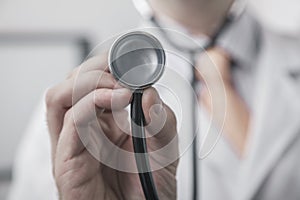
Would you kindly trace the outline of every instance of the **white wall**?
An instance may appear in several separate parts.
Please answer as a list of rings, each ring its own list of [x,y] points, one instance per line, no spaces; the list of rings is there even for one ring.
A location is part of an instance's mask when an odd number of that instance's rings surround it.
[[[91,33],[98,38],[105,38],[111,35],[135,26],[138,20],[139,15],[135,11],[130,0],[0,0],[0,31],[4,30],[17,31],[31,30],[36,31],[54,31],[52,30],[62,31],[71,30]]]
[[[252,7],[254,11],[264,25],[276,31],[286,34],[290,34],[300,36],[300,0],[248,0]]]
[[[59,79],[63,79],[77,62],[75,58],[80,55],[78,50],[74,45],[66,43],[59,45],[18,45],[20,46],[4,44],[0,46],[0,78],[1,82],[0,87],[1,94],[0,103],[0,119],[1,123],[0,130],[0,144],[1,148],[0,155],[0,169],[6,168],[10,167],[16,147],[29,121],[33,109],[39,101],[46,88],[56,83]]]

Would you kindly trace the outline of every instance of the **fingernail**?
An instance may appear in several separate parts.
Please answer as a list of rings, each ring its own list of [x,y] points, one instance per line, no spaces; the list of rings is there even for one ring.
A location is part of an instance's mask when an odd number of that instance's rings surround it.
[[[126,88],[117,88],[119,89],[115,89],[114,91],[121,94],[127,93],[130,91]]]
[[[158,104],[154,104],[153,107],[154,105],[154,111],[156,115],[158,115],[162,112],[163,108],[163,104],[161,100]]]

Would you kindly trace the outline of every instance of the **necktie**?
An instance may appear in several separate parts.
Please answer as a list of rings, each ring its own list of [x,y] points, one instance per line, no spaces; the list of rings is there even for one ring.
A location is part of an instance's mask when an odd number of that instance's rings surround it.
[[[209,50],[199,56],[196,63],[196,76],[201,85],[200,93],[198,95],[198,99],[200,103],[209,114],[212,119],[214,126],[217,126],[217,130],[222,131],[223,136],[226,140],[234,152],[240,157],[244,155],[245,147],[247,142],[249,118],[249,111],[245,103],[236,91],[231,79],[231,58],[223,49],[216,47]]]

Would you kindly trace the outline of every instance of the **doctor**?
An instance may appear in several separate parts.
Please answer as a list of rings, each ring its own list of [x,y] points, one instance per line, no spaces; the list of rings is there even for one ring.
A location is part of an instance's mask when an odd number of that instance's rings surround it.
[[[208,50],[207,54],[197,55],[198,81],[207,84],[197,98],[205,110],[200,115],[206,118],[213,116],[214,128],[208,130],[211,134],[222,126],[222,119],[218,118],[218,103],[226,102],[227,113],[221,138],[211,153],[200,164],[198,191],[202,199],[217,200],[249,200],[260,199],[264,200],[299,199],[300,172],[298,173],[300,166],[298,155],[300,151],[300,80],[300,43],[296,39],[279,36],[262,28],[247,11],[238,19],[218,39],[215,46]],[[47,119],[51,143],[55,182],[61,199],[138,199],[142,198],[140,189],[130,187],[129,180],[133,183],[137,180],[135,175],[130,175],[115,171],[97,171],[101,166],[86,152],[78,139],[72,125],[72,115],[67,113],[71,108],[72,97],[71,93],[73,74],[68,79],[50,90],[47,94]],[[11,195],[11,199],[51,199],[55,188],[50,176],[50,162],[40,162],[41,158],[45,159],[48,151],[46,137],[40,135],[48,130],[41,126],[43,115],[42,110],[33,125],[27,139],[22,146],[26,151],[21,151],[17,165],[24,166],[30,162],[29,168],[16,168],[16,178]],[[232,0],[215,0],[211,1],[197,0],[184,1],[180,0],[150,0],[149,2],[159,20],[163,23],[172,24],[174,29],[184,30],[196,38],[210,37],[224,19],[233,2]],[[192,199],[192,185],[191,162],[187,162],[191,152],[188,151],[176,162],[158,172],[156,181],[161,199]],[[167,123],[158,136],[166,135],[167,140],[153,141],[153,147],[166,144],[169,138],[176,137],[174,114],[168,106],[168,99],[164,104],[155,89],[150,88],[143,97],[148,100],[144,106],[146,113],[153,104],[161,104],[168,114]],[[94,58],[83,64],[88,79],[95,73],[106,73],[105,85],[99,85],[97,107],[104,108],[110,100],[109,90],[115,82],[107,72],[100,72],[106,60]],[[219,101],[218,92],[209,97],[209,88],[220,88],[218,78],[220,76],[226,92],[226,98]],[[125,89],[119,89],[120,109],[129,103],[130,93]],[[188,69],[175,60],[168,62],[189,78]],[[116,130],[107,112],[106,117],[109,130]],[[213,62],[220,74],[216,74],[209,70]],[[114,140],[118,141],[118,136],[107,132]],[[89,100],[89,94],[82,94],[82,99]],[[88,83],[83,80],[82,87],[86,87]],[[168,83],[167,77],[161,81]],[[176,183],[176,168],[178,178]],[[42,178],[44,170],[46,175]],[[165,187],[159,187],[163,183]],[[66,160],[71,160],[70,164]]]

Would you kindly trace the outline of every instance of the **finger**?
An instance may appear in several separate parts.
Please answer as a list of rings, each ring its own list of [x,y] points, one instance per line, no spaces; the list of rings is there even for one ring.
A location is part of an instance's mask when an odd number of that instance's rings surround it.
[[[66,80],[63,82],[53,87],[47,91],[46,100],[47,106],[51,107],[59,107],[68,108],[74,104],[83,97],[87,94],[94,90],[98,88],[113,88],[117,85],[117,81],[113,77],[111,74],[104,72],[99,70],[99,71],[88,72],[81,75],[76,78]]]
[[[70,102],[69,104],[65,104],[59,101],[59,98],[52,100],[48,100],[48,106],[47,117],[49,130],[50,134],[52,154],[53,162],[54,160],[55,152],[57,143],[63,124],[64,115],[68,109],[66,106],[70,105],[72,100],[70,96],[66,95],[66,97]],[[113,90],[105,88],[101,88],[90,94],[89,98],[91,98],[92,93],[96,106],[107,109],[120,109],[128,105],[128,103],[131,97],[131,92],[126,89],[119,89]],[[111,104],[112,99],[116,99],[113,105]],[[55,97],[50,97],[53,98]],[[66,99],[61,99],[64,100]]]
[[[100,55],[90,58],[81,64],[77,67],[68,75],[67,79],[71,78],[75,76],[76,76],[76,74],[80,72],[80,73],[89,72],[87,71],[101,70],[107,72],[108,72],[108,67],[107,56],[108,58],[107,54],[102,54],[104,55]]]
[[[125,89],[120,89],[114,90],[102,88],[90,93],[83,98],[66,113],[64,120],[64,126],[59,137],[57,145],[57,150],[56,155],[59,156],[58,160],[63,160],[70,159],[77,155],[81,153],[85,148],[82,142],[83,139],[84,144],[91,145],[91,149],[98,153],[99,147],[103,146],[101,138],[99,134],[110,134],[109,138],[115,138],[112,134],[116,133],[111,128],[109,132],[103,132],[103,128],[99,127],[97,115],[95,107],[99,107],[102,109],[111,109],[112,98],[118,99],[119,103],[119,109],[123,109],[124,107],[128,105],[131,94],[129,90]]]
[[[106,110],[120,110],[125,108],[129,104],[131,99],[132,93],[129,89],[125,88],[114,89],[103,88],[95,90],[94,95],[94,97],[95,105],[100,108],[104,108]]]
[[[130,130],[129,115],[127,110],[118,110],[120,111],[106,112],[102,113],[100,118],[99,119],[99,123],[103,131],[103,132],[108,133],[112,132],[115,134],[107,134],[108,139],[116,145],[120,147],[121,147],[123,143],[130,134]]]
[[[71,79],[73,80],[66,81],[62,84],[58,85],[55,89],[55,87],[47,91],[46,99],[45,99],[47,107],[47,121],[50,134],[52,154],[52,160],[54,163],[54,158],[55,152],[58,136],[62,129],[64,116],[70,105],[71,99],[68,95],[71,93],[71,88],[72,82],[78,73],[81,72],[81,74],[91,71],[98,70],[101,75],[102,71],[107,71],[107,54],[95,57],[94,57],[87,60],[74,70],[72,72],[67,79]],[[61,99],[67,100],[67,104],[60,104]],[[60,93],[60,88],[65,88],[65,90]],[[104,84],[111,84],[111,81],[108,81]],[[97,75],[94,75],[92,79],[97,78]],[[103,85],[103,87],[109,87],[111,86]],[[91,84],[96,81],[90,81]],[[86,75],[84,77],[80,79],[85,79]],[[69,82],[65,85],[64,84],[65,82]],[[89,92],[90,90],[86,91]]]
[[[68,108],[75,104],[83,97],[92,91],[98,88],[120,88],[120,86],[111,74],[101,71],[93,71],[82,74],[76,78],[66,80],[50,89],[47,93],[47,102],[49,105],[58,106],[65,108]]]
[[[98,88],[113,88],[118,86],[117,82],[111,74],[98,70],[96,71],[92,71],[81,74],[75,78],[73,79],[66,80],[66,81],[58,85],[54,88],[55,92],[55,97],[53,98],[57,99],[57,104],[62,105],[67,108],[75,104],[83,97],[92,91]]]
[[[170,108],[165,104],[161,100],[157,91],[153,88],[148,88],[150,89],[145,90],[143,96],[143,108],[145,115],[146,122],[148,123],[146,127],[146,132],[153,136],[148,138],[147,139],[148,152],[151,152],[150,156],[150,160],[151,166],[159,168],[167,166],[177,161],[179,153],[178,152],[178,137],[176,127],[176,118],[174,114]]]
[[[96,70],[102,70],[107,72],[109,71],[108,64],[108,55],[109,54],[105,53],[97,56],[95,56],[89,59],[80,65],[82,71],[80,72],[84,72]]]
[[[143,96],[143,109],[147,126],[147,131],[157,139],[161,142],[159,143],[165,144],[169,142],[176,134],[176,119],[174,114],[168,106],[163,103],[157,91],[153,88],[148,88],[150,89],[145,90]]]
[[[92,71],[94,72],[88,72],[83,74],[76,79],[76,84],[74,79],[70,79],[66,80],[62,83],[52,88],[47,91],[46,99],[47,109],[47,118],[49,130],[52,134],[51,135],[51,139],[53,142],[55,144],[62,127],[63,119],[65,113],[72,105],[77,103],[80,99],[92,91],[97,88],[113,88],[116,84],[115,79],[108,73],[101,71],[96,71],[98,72]]]

